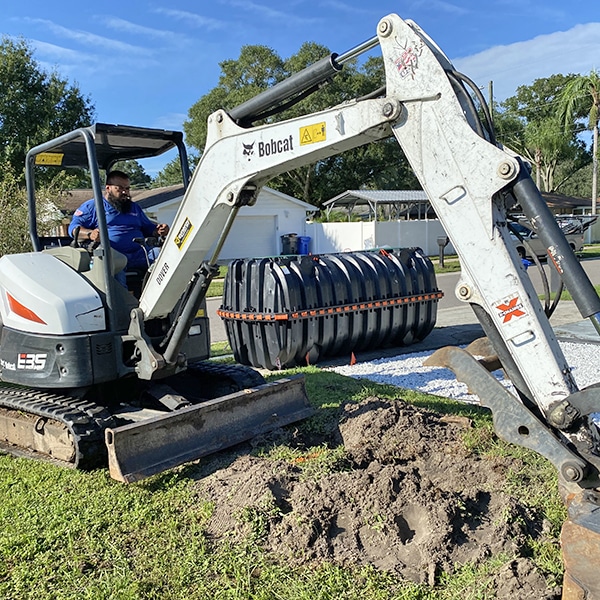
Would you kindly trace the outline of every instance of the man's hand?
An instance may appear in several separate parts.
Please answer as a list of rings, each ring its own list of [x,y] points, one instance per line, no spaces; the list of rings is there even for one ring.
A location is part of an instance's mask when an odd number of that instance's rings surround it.
[[[88,233],[88,239],[92,241],[92,242],[96,242],[99,241],[99,229],[95,228],[97,229],[89,230]]]
[[[167,235],[169,231],[169,226],[166,224],[162,223],[157,225],[156,230],[155,230],[158,237],[163,237]]]

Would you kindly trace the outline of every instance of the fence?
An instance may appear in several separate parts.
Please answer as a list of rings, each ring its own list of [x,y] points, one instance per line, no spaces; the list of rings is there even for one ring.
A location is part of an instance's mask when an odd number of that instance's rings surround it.
[[[398,248],[403,247],[420,247],[427,256],[437,256],[439,252],[438,239],[446,234],[439,220],[413,221],[355,222],[307,223],[305,229],[305,234],[311,237],[309,249],[312,254],[321,254],[341,252],[359,251],[382,247]],[[445,249],[446,254],[454,253],[453,245],[449,244]]]

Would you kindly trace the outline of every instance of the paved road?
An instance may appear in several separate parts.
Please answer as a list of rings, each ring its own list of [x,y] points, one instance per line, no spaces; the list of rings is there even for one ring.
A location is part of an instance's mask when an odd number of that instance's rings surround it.
[[[426,346],[435,345],[443,345],[467,343],[482,334],[479,324],[470,306],[458,300],[454,292],[461,273],[457,272],[437,275],[438,286],[444,293],[444,297],[439,301],[436,328],[425,341],[410,347],[410,351],[419,351],[421,344]],[[568,324],[580,322],[582,318],[574,303],[564,301],[559,303],[557,310],[551,319],[552,326],[564,328]],[[215,314],[221,303],[221,298],[211,298],[206,301],[210,321],[212,342],[228,341],[223,321]],[[600,284],[600,258],[582,261],[584,269],[594,284]],[[530,267],[528,271],[536,289],[541,293],[543,289],[540,276],[535,267]],[[577,329],[583,333],[588,331],[587,321]],[[448,338],[447,343],[438,339],[442,334]],[[544,267],[549,274],[549,266]],[[446,329],[443,333],[437,329]],[[550,274],[546,276],[550,279]]]

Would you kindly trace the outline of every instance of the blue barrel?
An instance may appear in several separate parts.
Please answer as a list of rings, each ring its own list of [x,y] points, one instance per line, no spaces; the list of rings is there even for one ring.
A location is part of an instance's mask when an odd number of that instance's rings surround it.
[[[305,255],[309,254],[309,249],[311,238],[307,236],[299,236],[298,239],[297,248],[298,252],[297,253],[301,255]]]
[[[425,338],[435,326],[438,300],[444,295],[438,289],[432,262],[418,248],[319,255],[308,255],[239,259],[230,264],[225,280],[222,306],[217,312],[224,321],[230,346],[238,363],[272,370],[299,365],[316,364],[320,358],[347,355],[354,351],[409,345]]]

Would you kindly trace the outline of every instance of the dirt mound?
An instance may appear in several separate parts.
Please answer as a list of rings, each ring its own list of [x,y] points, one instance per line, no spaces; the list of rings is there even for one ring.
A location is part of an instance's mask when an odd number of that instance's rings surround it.
[[[199,494],[214,503],[215,509],[208,526],[209,534],[216,539],[254,536],[260,539],[263,546],[293,564],[307,564],[325,560],[345,565],[370,564],[413,581],[434,584],[441,571],[451,572],[455,564],[477,563],[493,554],[504,552],[517,558],[503,569],[492,583],[498,596],[526,599],[558,598],[557,590],[549,590],[544,579],[520,552],[525,535],[542,536],[544,527],[540,516],[532,513],[503,490],[507,470],[515,464],[505,459],[482,459],[465,451],[461,437],[469,423],[467,419],[444,416],[399,402],[370,398],[358,404],[344,406],[339,426],[339,435],[347,453],[336,469],[318,478],[305,477],[299,465],[288,461],[275,461],[244,455],[236,457],[226,468],[215,469],[199,481]]]

